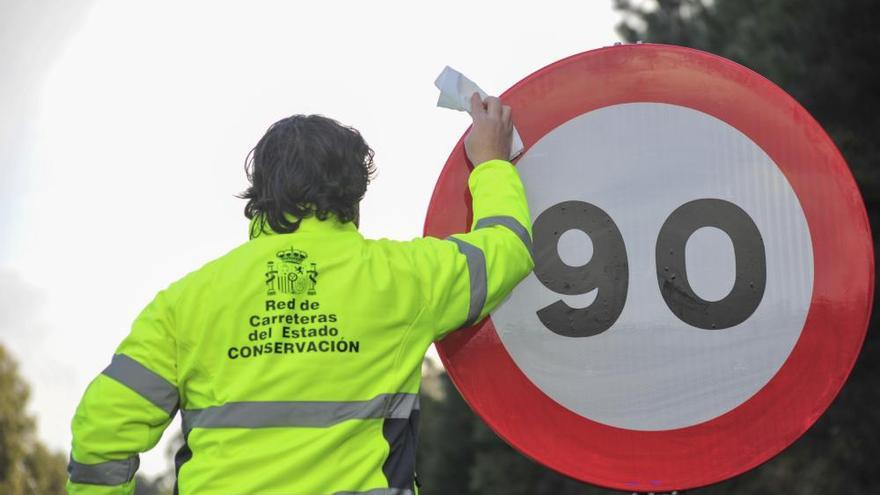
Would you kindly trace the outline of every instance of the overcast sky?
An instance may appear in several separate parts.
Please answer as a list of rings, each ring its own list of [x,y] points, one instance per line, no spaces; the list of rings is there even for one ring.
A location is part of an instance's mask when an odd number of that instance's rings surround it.
[[[609,0],[566,2],[228,2],[0,0],[0,275],[0,340],[17,358],[33,392],[30,409],[38,418],[39,436],[53,448],[67,452],[70,440],[69,422],[87,383],[105,367],[139,311],[164,286],[247,240],[243,201],[233,197],[244,189],[243,158],[271,123],[292,113],[320,113],[358,128],[375,151],[379,174],[362,205],[361,231],[368,237],[412,238],[419,235],[433,186],[450,150],[470,121],[467,115],[435,107],[437,92],[432,82],[446,64],[459,69],[491,93],[500,93],[530,73],[565,56],[615,43],[617,18]],[[167,467],[162,445],[142,457],[141,473],[154,474]]]

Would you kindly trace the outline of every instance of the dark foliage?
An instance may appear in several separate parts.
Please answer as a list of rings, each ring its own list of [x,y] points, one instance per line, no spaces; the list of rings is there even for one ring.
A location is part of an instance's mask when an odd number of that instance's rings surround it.
[[[880,132],[880,5],[874,0],[852,0],[837,2],[822,0],[678,0],[640,1],[614,0],[624,20],[617,28],[625,40],[677,44],[705,50],[732,59],[766,76],[796,98],[824,126],[846,158],[861,189],[874,230],[880,221],[880,140],[875,138]],[[876,380],[880,359],[875,314],[861,355],[851,376],[833,405],[805,435],[786,451],[757,469],[723,483],[690,492],[710,494],[880,494],[880,426],[880,390]],[[422,433],[418,464],[425,494],[585,494],[616,493],[569,480],[528,460],[503,443],[470,412],[444,374],[426,376],[426,383],[445,392],[445,400],[423,396]]]
[[[846,158],[862,192],[874,233],[880,222],[880,142],[876,138],[880,129],[880,33],[880,5],[874,0],[849,0],[841,3],[818,0],[659,0],[657,9],[648,9],[628,0],[616,0],[616,6],[625,16],[618,30],[627,41],[661,42],[690,46],[727,57],[764,75],[797,99],[825,128]],[[791,448],[755,471],[699,492],[708,494],[759,493],[880,493],[880,471],[876,470],[880,447],[880,387],[875,386],[880,356],[880,342],[875,331],[878,321],[875,311],[862,353],[844,389],[823,417]]]
[[[34,420],[26,411],[29,388],[19,375],[16,363],[0,343],[0,494],[9,495],[28,495],[33,494],[52,495],[65,493],[66,473],[66,457],[60,453],[51,452],[36,438]]]
[[[594,495],[611,493],[607,490],[577,482],[560,475],[524,457],[499,439],[466,405],[445,373],[432,373],[425,376],[425,388],[434,392],[421,394],[421,430],[417,469],[422,486],[421,495],[474,494],[535,495]]]

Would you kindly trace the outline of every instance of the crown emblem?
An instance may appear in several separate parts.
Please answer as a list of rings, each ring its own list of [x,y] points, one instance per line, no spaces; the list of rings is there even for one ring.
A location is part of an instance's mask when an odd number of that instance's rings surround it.
[[[292,248],[277,252],[276,255],[281,261],[288,263],[299,264],[303,262],[308,256],[306,252]]]

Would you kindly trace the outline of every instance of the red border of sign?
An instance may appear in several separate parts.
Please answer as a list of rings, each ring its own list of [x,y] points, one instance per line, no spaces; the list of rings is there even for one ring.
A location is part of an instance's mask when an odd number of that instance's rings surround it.
[[[758,393],[736,408],[717,418],[686,428],[652,432],[628,430],[600,424],[573,413],[548,397],[520,371],[501,343],[490,318],[473,327],[449,334],[437,347],[445,368],[467,402],[495,432],[524,454],[561,473],[580,480],[627,491],[670,491],[704,486],[738,475],[773,457],[801,436],[830,405],[855,363],[867,329],[874,287],[874,260],[870,229],[861,196],[843,157],[818,123],[790,96],[762,76],[725,58],[678,46],[641,44],[609,47],[578,54],[545,67],[515,85],[500,97],[509,106],[527,149],[550,130],[577,116],[605,106],[635,102],[658,102],[684,106],[712,115],[739,129],[764,150],[782,170],[802,204],[811,235],[815,268],[812,301],[802,333],[786,363]],[[471,213],[467,179],[468,171],[461,139],[452,152],[436,185],[425,224],[425,234],[440,237],[470,229]]]

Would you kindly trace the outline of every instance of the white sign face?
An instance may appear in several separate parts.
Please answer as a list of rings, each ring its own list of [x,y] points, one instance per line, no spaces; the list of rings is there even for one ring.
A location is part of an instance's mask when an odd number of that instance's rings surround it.
[[[767,154],[745,135],[719,119],[690,108],[660,103],[630,103],[606,107],[583,114],[549,132],[528,150],[516,166],[525,184],[535,229],[536,249],[542,242],[538,234],[554,231],[550,212],[584,208],[568,215],[592,215],[596,225],[612,225],[619,234],[594,238],[576,227],[552,232],[555,246],[556,271],[535,269],[491,316],[499,337],[518,367],[548,396],[572,412],[605,425],[633,430],[654,431],[687,427],[718,417],[748,400],[768,382],[786,361],[802,331],[813,291],[813,255],[810,235],[802,207],[787,180]],[[675,243],[664,245],[677,235],[683,244],[683,277],[700,300],[712,302],[733,298],[738,272],[745,291],[757,294],[739,315],[707,316],[677,304],[688,297],[661,291],[663,270],[669,271],[666,256],[675,257]],[[574,325],[571,310],[595,305],[610,308],[609,326],[567,336],[562,328],[551,329],[553,318]],[[684,206],[689,204],[691,217],[718,205],[753,229],[739,238],[734,230],[688,223]],[[745,250],[738,238],[763,243],[764,280],[752,280],[755,266],[737,265],[738,252]],[[593,281],[560,289],[554,277],[579,266],[583,275],[571,279]]]

